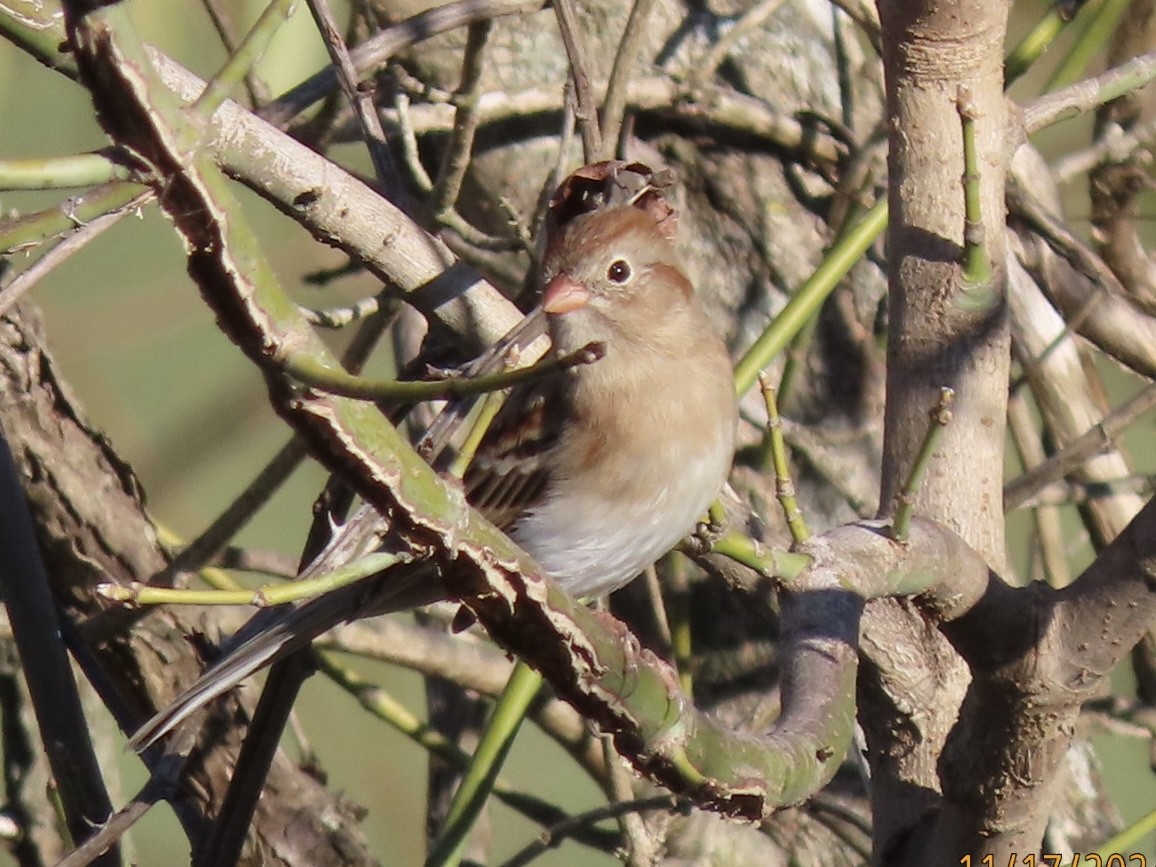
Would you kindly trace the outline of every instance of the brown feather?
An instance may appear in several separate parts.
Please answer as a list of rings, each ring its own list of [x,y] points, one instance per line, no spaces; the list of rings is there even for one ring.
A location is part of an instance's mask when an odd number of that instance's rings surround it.
[[[547,381],[515,390],[494,419],[464,477],[466,495],[473,506],[499,527],[506,528],[523,512],[538,502],[549,481],[547,456],[558,441],[564,418],[560,410],[558,390],[554,381]]]

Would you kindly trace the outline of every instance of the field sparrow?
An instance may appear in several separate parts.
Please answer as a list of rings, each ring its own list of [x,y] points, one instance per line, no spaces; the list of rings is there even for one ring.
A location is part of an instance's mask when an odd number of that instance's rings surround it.
[[[574,216],[551,233],[543,258],[541,303],[556,354],[569,354],[598,342],[605,354],[595,362],[511,391],[463,478],[469,502],[508,533],[553,578],[577,598],[596,598],[619,588],[673,547],[696,523],[723,486],[733,456],[737,411],[729,359],[680,265],[674,241],[674,220],[670,213],[621,203]],[[195,710],[261,667],[342,621],[432,601],[428,576],[422,584],[403,582],[386,603],[351,585],[284,612],[267,611],[273,622],[251,630],[183,696],[138,731],[132,745],[144,748]],[[389,581],[389,573],[368,583]]]

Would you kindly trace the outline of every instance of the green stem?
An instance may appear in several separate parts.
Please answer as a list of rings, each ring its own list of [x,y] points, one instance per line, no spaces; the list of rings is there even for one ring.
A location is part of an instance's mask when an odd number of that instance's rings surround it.
[[[799,507],[790,473],[785,443],[782,432],[782,422],[779,414],[775,390],[763,376],[759,375],[766,410],[768,417],[768,432],[772,465],[775,473],[776,493],[793,539],[797,543],[805,542],[811,535],[809,528]]]
[[[997,296],[992,290],[992,269],[986,245],[980,190],[981,178],[976,137],[976,110],[969,90],[961,85],[958,100],[958,108],[961,120],[964,158],[965,166],[963,180],[965,204],[964,246],[958,303],[965,309],[978,311],[990,308]]]
[[[433,381],[404,382],[392,380],[376,380],[352,374],[311,354],[299,353],[285,359],[281,369],[305,385],[333,394],[363,400],[402,403],[453,397],[463,397],[496,391],[539,379],[579,365],[593,363],[602,356],[601,346],[592,344],[562,358],[551,358],[525,368],[468,378],[459,377]]]
[[[439,732],[421,720],[379,684],[369,681],[341,662],[340,654],[329,651],[315,650],[320,671],[349,693],[368,711],[424,749],[446,762],[463,770],[468,767],[470,756]],[[556,827],[569,827],[587,814],[572,816],[520,790],[510,783],[497,778],[493,788],[494,797],[532,822],[544,826],[544,832],[555,833]],[[576,841],[588,846],[606,848],[597,831],[590,833],[573,835]]]
[[[469,757],[442,733],[421,720],[383,687],[364,678],[350,667],[343,664],[339,654],[328,651],[315,650],[319,670],[358,700],[364,708],[421,747],[444,761],[462,768],[467,766]]]
[[[132,205],[138,197],[150,191],[148,186],[126,181],[116,181],[91,190],[60,205],[34,214],[8,220],[0,220],[0,255],[4,255],[37,245],[52,237],[66,233],[98,217]]]
[[[118,180],[127,180],[130,176],[130,170],[101,153],[89,153],[64,157],[0,160],[0,190],[40,190],[75,187],[86,187]]]
[[[46,66],[74,79],[77,75],[76,62],[67,45],[59,4],[41,4],[23,3],[19,14],[13,14],[11,4],[4,4],[4,14],[0,14],[0,35],[25,51],[31,56]]]
[[[1144,837],[1156,831],[1156,809],[1152,811],[1104,843],[1095,851],[1104,859],[1108,859],[1115,853],[1124,852],[1137,849]]]
[[[193,590],[151,586],[133,582],[127,585],[104,584],[97,586],[98,593],[106,598],[136,605],[173,604],[198,605],[252,605],[258,607],[266,607],[313,597],[377,573],[406,559],[396,554],[380,552],[366,555],[345,566],[324,574],[288,582],[264,585],[255,590]]]
[[[1046,51],[1071,20],[1071,16],[1062,11],[1063,2],[1055,2],[1049,10],[1023,39],[1005,57],[1005,88],[1010,87],[1012,83],[1027,71]]]
[[[916,494],[929,466],[944,429],[952,419],[951,407],[955,396],[953,389],[946,387],[941,389],[939,403],[929,412],[929,424],[917,455],[907,479],[896,497],[897,504],[891,530],[892,538],[903,543],[908,538]]]
[[[214,591],[240,592],[244,589],[226,570],[212,566],[202,566],[196,571],[197,576],[209,584]],[[156,523],[157,537],[161,544],[170,550],[184,547],[186,542],[174,532],[164,524]],[[244,591],[252,597],[251,591]]]
[[[1079,23],[1087,22],[1067,55],[1053,73],[1044,90],[1051,91],[1073,84],[1083,78],[1087,67],[1106,45],[1131,0],[1099,0],[1087,4],[1077,17]]]
[[[207,120],[225,100],[236,85],[240,84],[264,54],[273,37],[287,19],[295,0],[272,0],[246,35],[241,43],[214,77],[209,80],[201,94],[191,108]]]
[[[499,390],[488,394],[482,400],[476,413],[472,413],[469,432],[449,471],[452,478],[463,479],[465,474],[495,417],[505,400],[506,395]]]
[[[468,768],[452,801],[444,830],[425,862],[425,867],[457,867],[461,860],[468,834],[481,811],[518,730],[542,684],[542,676],[519,660],[497,702]]]
[[[694,702],[694,680],[692,668],[693,654],[693,637],[690,602],[690,592],[687,575],[687,557],[673,554],[667,558],[671,568],[673,580],[663,588],[672,592],[662,594],[665,602],[670,633],[671,652],[679,678],[680,688],[688,700]]]
[[[740,395],[746,393],[756,382],[759,371],[768,365],[802,329],[809,318],[815,314],[826,299],[886,227],[888,212],[887,202],[883,200],[875,204],[857,225],[845,234],[830,250],[824,260],[808,280],[804,283],[736,365],[734,376],[736,390]]]
[[[743,534],[730,531],[712,542],[710,551],[727,557],[758,572],[765,577],[788,582],[798,577],[812,562],[812,558],[808,555],[766,548],[760,543]]]

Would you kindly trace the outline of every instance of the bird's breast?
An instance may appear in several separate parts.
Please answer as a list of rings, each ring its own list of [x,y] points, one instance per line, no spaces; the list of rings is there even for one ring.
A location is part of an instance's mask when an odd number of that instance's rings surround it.
[[[577,597],[596,597],[617,589],[659,558],[689,532],[719,492],[727,474],[733,449],[733,408],[729,390],[720,395],[703,388],[700,395],[668,391],[669,383],[640,387],[625,376],[611,388],[596,385],[590,396],[577,389],[558,453],[566,457],[554,468],[547,498],[520,518],[510,532],[547,572]]]

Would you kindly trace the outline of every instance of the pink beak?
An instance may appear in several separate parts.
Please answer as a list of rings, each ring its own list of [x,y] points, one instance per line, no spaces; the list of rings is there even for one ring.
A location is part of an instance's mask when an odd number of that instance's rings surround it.
[[[583,285],[564,273],[559,273],[545,286],[541,301],[541,307],[548,314],[565,314],[584,307],[589,300],[589,292]]]

